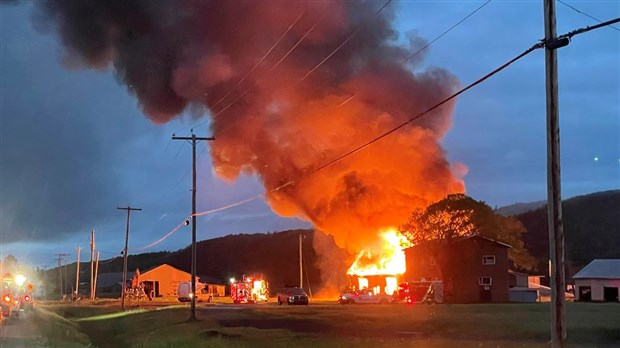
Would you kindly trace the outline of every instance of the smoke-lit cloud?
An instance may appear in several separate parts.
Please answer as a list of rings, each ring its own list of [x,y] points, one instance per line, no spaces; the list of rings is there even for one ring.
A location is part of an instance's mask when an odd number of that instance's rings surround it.
[[[418,114],[452,93],[457,85],[456,79],[444,69],[415,69],[421,60],[406,62],[405,58],[425,42],[411,33],[405,45],[395,44],[398,35],[392,26],[394,7],[389,5],[377,17],[378,3],[300,1],[293,7],[290,3],[270,2],[129,1],[115,2],[93,1],[47,1],[40,4],[34,17],[36,27],[42,30],[57,31],[64,45],[64,61],[69,66],[99,69],[113,66],[118,77],[137,98],[145,114],[155,122],[166,122],[176,117],[191,104],[203,104],[214,116],[212,127],[216,139],[211,150],[215,170],[222,178],[231,180],[243,173],[258,174],[268,192],[268,202],[277,214],[308,219],[318,228],[335,235],[339,244],[359,248],[376,236],[378,228],[399,224],[415,206],[424,205],[449,193],[464,191],[463,181],[453,175],[439,142],[450,126],[454,102],[437,110],[399,133],[311,177],[299,179],[316,168]],[[276,191],[271,191],[292,180],[296,183]]]

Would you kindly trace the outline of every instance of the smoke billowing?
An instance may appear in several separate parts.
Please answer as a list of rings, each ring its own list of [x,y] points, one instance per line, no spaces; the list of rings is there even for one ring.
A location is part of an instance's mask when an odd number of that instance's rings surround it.
[[[383,4],[374,2],[314,1],[214,1],[176,0],[166,1],[52,0],[38,3],[34,16],[37,28],[58,32],[64,45],[64,61],[68,66],[101,69],[113,67],[119,79],[138,100],[146,115],[155,122],[162,123],[176,117],[189,107],[204,107],[213,119],[212,157],[215,170],[224,179],[233,180],[242,173],[260,175],[267,192],[307,173],[423,111],[451,93],[457,85],[455,78],[442,68],[421,69],[419,60],[405,63],[405,58],[420,47],[420,38],[410,37],[395,43],[399,36],[391,25],[396,4],[391,4],[372,20],[368,21]],[[464,184],[452,171],[438,142],[450,127],[454,103],[439,109],[392,135],[318,173],[268,195],[269,204],[279,215],[300,217],[310,220],[318,228],[334,236],[338,244],[356,250],[371,242],[380,228],[402,224],[412,210],[451,193],[464,191]],[[353,37],[319,67],[311,71],[354,33]]]

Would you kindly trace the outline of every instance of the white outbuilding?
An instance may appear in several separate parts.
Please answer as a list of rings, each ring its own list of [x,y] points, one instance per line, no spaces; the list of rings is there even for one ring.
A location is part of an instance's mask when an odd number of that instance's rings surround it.
[[[595,259],[572,277],[575,283],[575,301],[581,301],[614,302],[619,302],[620,278],[620,259]]]

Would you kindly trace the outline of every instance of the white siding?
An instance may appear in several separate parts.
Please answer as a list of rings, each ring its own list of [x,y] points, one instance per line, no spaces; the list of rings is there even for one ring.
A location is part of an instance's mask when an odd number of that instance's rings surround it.
[[[591,301],[604,301],[604,287],[615,287],[620,289],[620,279],[575,279],[575,283],[576,287],[575,292],[575,299],[579,301],[579,287],[586,286],[591,286]]]

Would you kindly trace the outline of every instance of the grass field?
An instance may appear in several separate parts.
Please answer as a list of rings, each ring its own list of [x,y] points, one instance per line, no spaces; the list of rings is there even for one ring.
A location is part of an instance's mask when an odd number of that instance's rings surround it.
[[[189,310],[187,306],[148,307],[121,312],[114,306],[48,306],[47,308],[78,324],[81,331],[88,336],[93,346],[101,347],[367,347],[455,347],[546,347],[549,336],[548,304],[448,305],[350,305],[344,306],[324,303],[307,306],[280,306],[273,304],[238,306],[218,304],[198,307],[196,322],[188,321]],[[597,304],[567,303],[568,342],[571,347],[620,347],[620,306],[616,304]]]

